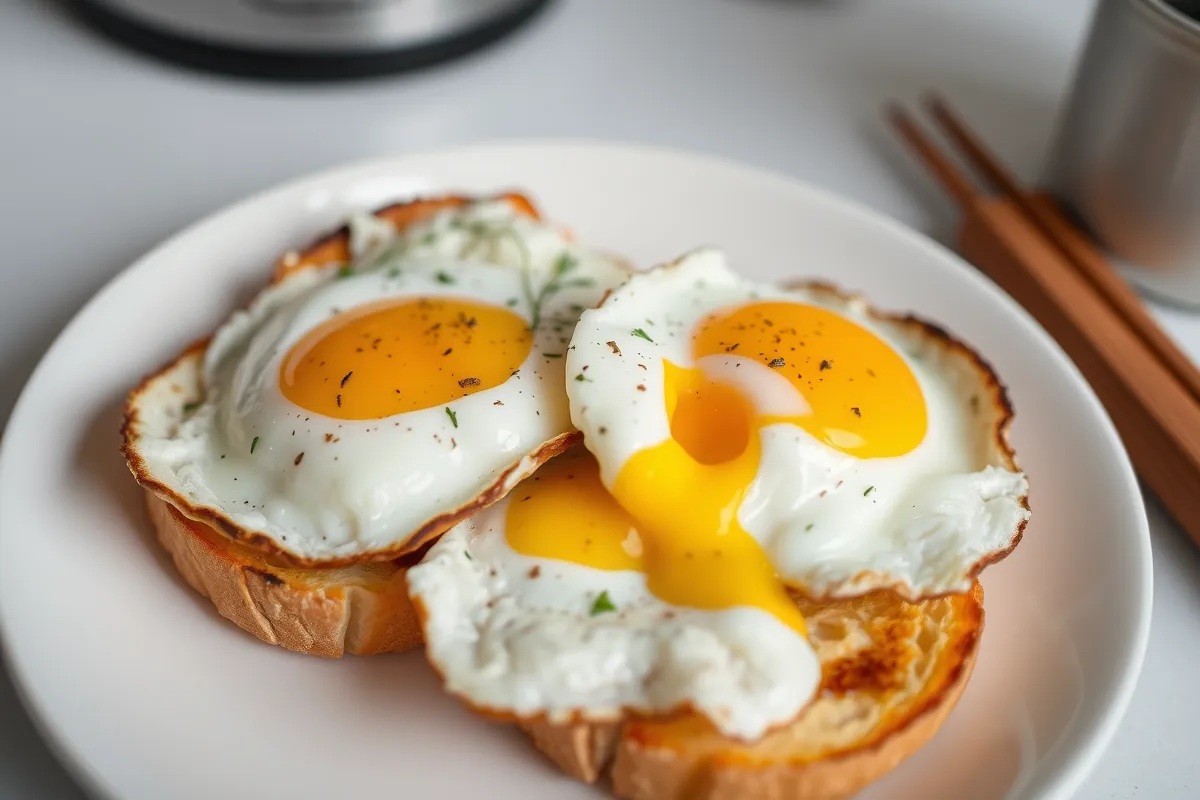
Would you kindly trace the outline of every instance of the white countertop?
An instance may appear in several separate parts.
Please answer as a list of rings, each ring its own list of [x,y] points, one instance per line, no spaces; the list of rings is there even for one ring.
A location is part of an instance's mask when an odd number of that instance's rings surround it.
[[[566,136],[651,142],[728,156],[794,176],[866,203],[944,241],[952,228],[951,207],[887,137],[878,112],[886,99],[912,100],[933,86],[949,97],[1024,178],[1037,177],[1057,109],[1093,3],[1089,0],[812,0],[561,0],[517,35],[478,55],[417,74],[341,85],[306,87],[232,81],[179,70],[127,53],[81,28],[51,3],[0,0],[0,351],[0,420],[6,419],[21,387],[54,336],[93,293],[145,250],[195,219],[264,187],[341,162],[499,137]],[[1156,609],[1142,680],[1115,741],[1080,795],[1084,798],[1176,798],[1200,795],[1200,762],[1195,753],[1200,701],[1193,677],[1200,660],[1200,553],[1151,501]],[[83,798],[37,736],[6,675],[0,674],[0,798]],[[1154,309],[1192,354],[1200,358],[1200,315]]]

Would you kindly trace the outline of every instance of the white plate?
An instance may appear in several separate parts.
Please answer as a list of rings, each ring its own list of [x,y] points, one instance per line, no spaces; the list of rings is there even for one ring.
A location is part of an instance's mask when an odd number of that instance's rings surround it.
[[[263,280],[275,255],[338,223],[347,212],[422,193],[526,188],[550,216],[573,226],[584,241],[617,250],[646,266],[703,242],[723,245],[737,268],[763,278],[817,275],[866,292],[883,307],[915,310],[950,327],[988,356],[1008,384],[1018,413],[1012,439],[1032,481],[1034,519],[1014,556],[985,573],[987,628],[976,673],[953,716],[930,744],[866,794],[869,798],[1043,798],[1068,796],[1103,751],[1131,695],[1147,640],[1151,603],[1151,560],[1142,500],[1127,458],[1100,404],[1061,352],[1019,308],[954,255],[899,225],[796,183],[734,165],[660,150],[579,143],[512,143],[349,166],[270,191],[202,221],[147,255],[104,289],[63,332],[29,382],[9,424],[0,458],[0,615],[11,669],[44,730],[89,786],[115,798],[328,797],[598,797],[601,792],[562,779],[511,729],[475,718],[443,695],[420,654],[325,661],[266,646],[221,619],[205,601],[185,586],[153,541],[137,490],[117,453],[120,403],[132,383],[217,323]]]

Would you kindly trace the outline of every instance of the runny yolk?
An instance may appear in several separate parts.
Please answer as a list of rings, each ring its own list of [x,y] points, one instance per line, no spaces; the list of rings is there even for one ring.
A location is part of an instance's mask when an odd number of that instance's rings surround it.
[[[738,386],[708,377],[703,367],[682,367],[664,361],[664,401],[672,437],[636,453],[622,467],[608,495],[590,458],[568,455],[555,460],[514,493],[506,520],[509,546],[530,555],[562,559],[600,569],[644,570],[650,591],[667,604],[713,610],[742,606],[760,607],[804,635],[805,622],[761,545],[740,524],[737,513],[759,469],[762,450],[759,429],[781,421],[799,426],[829,446],[862,458],[899,456],[913,449],[924,439],[927,423],[924,399],[917,380],[901,356],[871,332],[834,312],[794,303],[764,301],[709,315],[693,331],[692,359],[716,356],[747,371],[770,370],[786,379],[805,401],[806,413],[783,417],[760,413]],[[640,556],[633,557],[617,545],[628,540],[635,530]]]
[[[602,570],[644,570],[644,548],[633,517],[618,505],[602,484],[597,463],[583,447],[575,447],[551,460],[512,492],[506,514],[506,540],[514,550],[539,557],[569,561]]]
[[[278,385],[286,398],[304,409],[333,418],[351,420],[375,419],[440,405],[501,384],[525,361],[533,343],[527,321],[507,309],[457,298],[438,297],[379,301],[343,312],[311,330],[290,349],[281,365]]]

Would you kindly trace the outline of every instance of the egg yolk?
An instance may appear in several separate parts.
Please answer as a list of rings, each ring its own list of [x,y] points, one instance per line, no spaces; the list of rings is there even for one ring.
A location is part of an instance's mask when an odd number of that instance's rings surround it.
[[[575,447],[553,459],[517,487],[510,496],[506,517],[506,542],[516,551],[539,557],[569,561],[600,570],[627,570],[644,571],[644,548],[633,517],[618,505],[602,484],[597,463],[583,447]]]
[[[832,311],[814,306],[783,302],[763,302],[709,315],[701,321],[693,335],[693,359],[716,355],[736,356],[758,362],[786,378],[808,403],[811,413],[782,420],[759,419],[759,425],[781,420],[799,426],[829,446],[860,458],[893,457],[912,451],[924,439],[927,422],[924,398],[915,376],[901,356],[869,330]],[[728,415],[719,412],[699,421],[702,427],[728,425]],[[668,377],[668,410],[670,414],[670,373]]]
[[[672,435],[665,441],[637,452],[621,468],[609,495],[601,485],[594,462],[563,457],[549,464],[509,505],[507,535],[511,547],[529,555],[562,559],[600,569],[631,569],[646,572],[648,589],[665,603],[714,611],[737,606],[760,607],[800,633],[806,633],[805,621],[759,542],[737,521],[739,508],[758,472],[761,456],[760,428],[783,421],[800,427],[829,446],[861,458],[899,456],[915,448],[924,439],[927,423],[924,399],[917,380],[901,356],[871,332],[832,311],[788,302],[763,302],[714,313],[703,319],[693,332],[691,357],[725,356],[743,363],[746,369],[770,369],[785,377],[807,402],[807,413],[784,417],[761,414],[736,385],[708,378],[703,369],[664,362],[664,403]],[[633,530],[640,545],[636,558],[619,547]]]
[[[502,384],[525,361],[533,343],[527,320],[507,309],[453,297],[391,299],[361,306],[342,313],[313,328],[292,347],[280,366],[279,387],[286,398],[304,409],[333,418],[349,420],[375,419],[437,406]]]

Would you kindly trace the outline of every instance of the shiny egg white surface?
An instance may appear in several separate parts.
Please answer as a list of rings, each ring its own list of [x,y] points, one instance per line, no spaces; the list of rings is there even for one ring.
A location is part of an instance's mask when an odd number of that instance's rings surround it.
[[[129,447],[142,464],[142,478],[172,496],[177,505],[217,517],[226,528],[266,537],[284,552],[316,563],[399,549],[422,524],[473,505],[484,491],[505,491],[536,467],[537,448],[572,430],[563,386],[565,349],[578,315],[626,277],[622,265],[570,242],[558,229],[524,215],[502,199],[446,210],[399,232],[377,218],[364,216],[351,221],[352,263],[298,271],[271,285],[218,329],[204,354],[199,383],[203,397],[185,406],[162,391],[144,391],[131,401],[140,427]]]
[[[943,333],[916,321],[874,314],[865,301],[818,287],[789,291],[744,280],[730,270],[721,251],[705,249],[633,278],[581,318],[567,355],[567,388],[573,420],[599,463],[602,480],[662,556],[661,573],[650,580],[677,602],[693,604],[716,592],[733,604],[776,605],[767,587],[776,572],[784,583],[814,596],[848,596],[890,587],[909,599],[968,589],[978,569],[1012,549],[1028,517],[1026,477],[1015,468],[1004,434],[1011,413],[999,384],[983,362]],[[733,540],[744,550],[734,563],[728,551]],[[692,560],[687,571],[677,569],[680,558]]]

